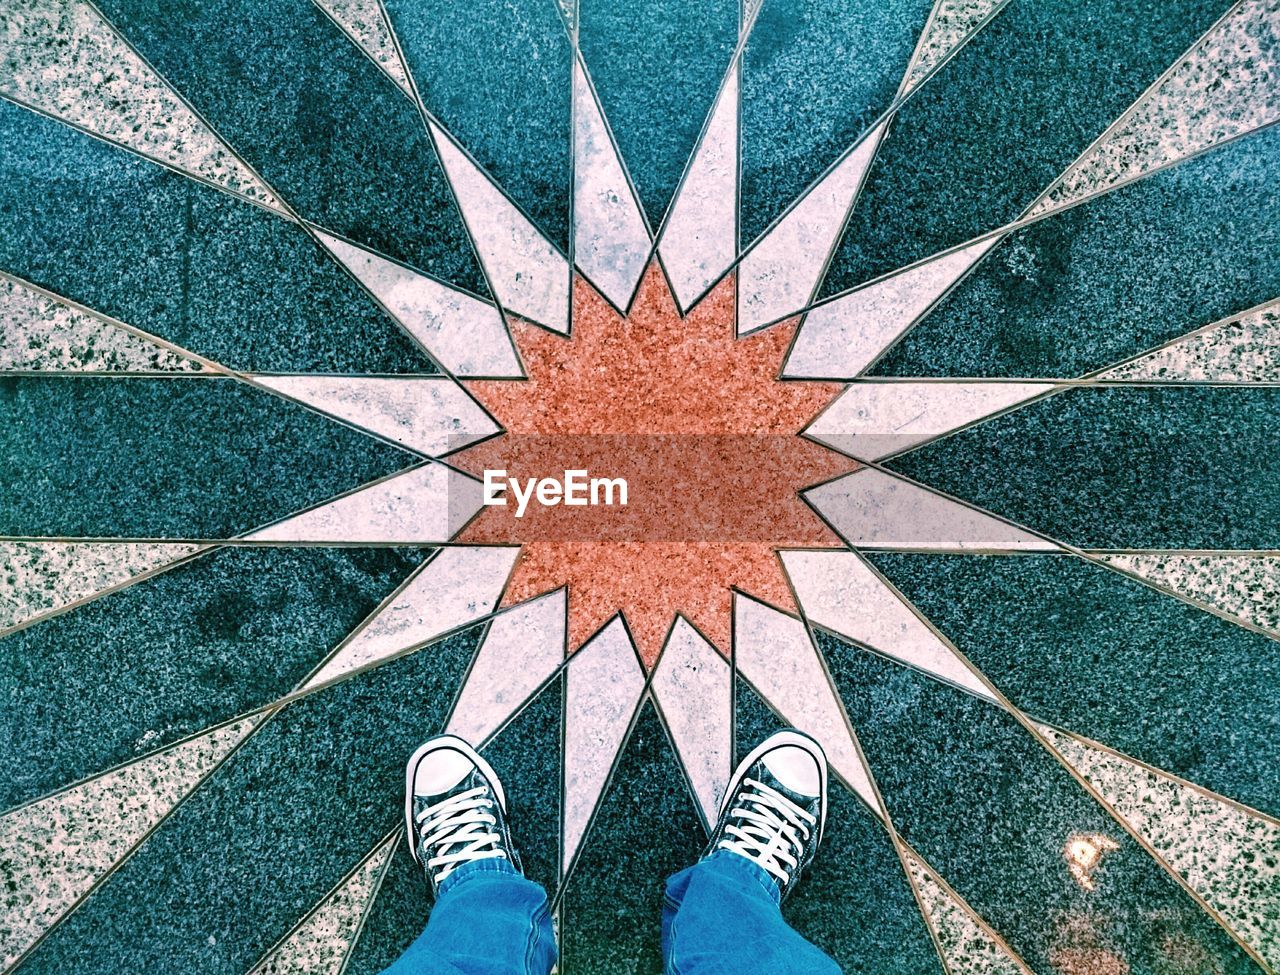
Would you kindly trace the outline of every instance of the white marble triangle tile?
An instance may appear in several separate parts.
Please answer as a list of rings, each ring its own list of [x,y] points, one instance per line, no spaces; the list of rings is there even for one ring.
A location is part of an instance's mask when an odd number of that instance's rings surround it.
[[[453,375],[465,377],[520,377],[522,373],[510,336],[496,306],[380,255],[313,227],[314,232],[324,245],[431,355]]]
[[[568,261],[480,168],[432,121],[428,125],[447,179],[450,183],[464,221],[498,302],[510,312],[562,334],[569,331],[570,273]]]
[[[382,69],[393,82],[412,98],[413,92],[407,70],[395,46],[378,0],[314,0],[317,6],[328,15],[343,32]]]
[[[1007,0],[937,0],[929,21],[919,40],[903,82],[900,97],[904,97],[912,91],[935,69],[946,60],[980,28]]]
[[[567,591],[563,588],[506,609],[493,618],[461,690],[446,730],[477,746],[483,745],[523,706],[564,661],[566,650]]]
[[[978,241],[934,257],[820,304],[808,313],[798,331],[783,371],[785,376],[795,378],[854,378],[863,373],[1003,238],[997,237]]]
[[[616,617],[572,656],[567,667],[563,749],[562,849],[561,876],[568,874],[584,838],[641,699],[646,679],[621,617]]]
[[[1280,556],[1245,553],[1205,553],[1166,551],[1162,552],[1122,554],[1094,554],[1097,559],[1117,569],[1128,572],[1185,598],[1209,605],[1229,616],[1254,626],[1280,638]]]
[[[1221,917],[1232,931],[1274,969],[1280,968],[1280,823],[1244,809],[1215,794],[1195,788],[1168,775],[1046,725],[1036,726],[1062,758],[1084,777],[1131,828]]]
[[[882,818],[885,814],[875,794],[870,774],[853,739],[845,711],[832,686],[821,657],[802,621],[750,598],[734,594],[734,650],[736,670],[785,721],[819,741],[833,770]]]
[[[37,620],[66,607],[121,588],[156,574],[201,551],[205,546],[183,543],[89,542],[26,542],[4,541],[0,543],[0,624],[0,631]]]
[[[573,83],[574,152],[573,221],[574,260],[576,265],[605,297],[617,307],[626,308],[645,268],[651,245],[649,231],[581,59],[575,61]]]
[[[1038,216],[1109,188],[1280,119],[1280,14],[1274,0],[1244,0],[1212,28],[1055,182],[1053,186],[1028,212],[1027,216]]]
[[[1206,382],[1280,382],[1280,301],[1272,301],[1245,312],[1211,324],[1174,340],[1159,348],[1096,374],[1093,378],[1111,381]]]
[[[897,454],[1017,406],[1054,389],[1053,384],[1022,382],[947,382],[866,380],[853,383],[804,430],[806,435],[850,456],[871,462]]]
[[[275,946],[250,970],[250,975],[342,975],[384,878],[387,865],[400,838],[398,834],[384,840],[345,878],[332,890]]]
[[[362,487],[317,506],[292,515],[243,536],[246,540],[303,543],[393,543],[416,544],[448,542],[482,507],[481,482],[440,463],[425,463]]]
[[[283,213],[285,209],[262,182],[116,33],[90,4],[73,0],[24,0],[6,5],[3,26],[5,42],[0,51],[0,93],[154,160]]]
[[[887,127],[884,121],[864,137],[844,159],[806,191],[790,210],[750,248],[738,265],[738,333],[745,333],[797,313],[810,304]]]
[[[489,615],[497,605],[519,550],[515,547],[454,546],[442,548],[414,572],[407,584],[391,597],[305,681],[301,689],[309,689],[431,641]]]
[[[737,252],[739,64],[735,61],[713,109],[709,122],[672,204],[659,244],[659,252],[677,302],[685,310],[714,283],[733,262]]]
[[[0,968],[6,968],[17,960],[165,818],[174,806],[201,782],[262,720],[256,717],[222,726],[0,815],[0,893]]]
[[[1057,545],[983,511],[974,509],[913,483],[874,468],[864,468],[838,479],[803,492],[803,496],[814,505],[848,544],[854,548],[962,551],[1058,551]]]
[[[917,893],[928,923],[935,935],[947,972],[951,975],[1033,975],[1028,967],[961,898],[948,888],[934,872],[917,856],[908,851],[904,855],[908,876]]]
[[[445,376],[420,376],[388,377],[305,375],[273,376],[256,374],[254,381],[324,413],[381,436],[411,450],[429,456],[438,456],[455,451],[498,432],[500,428],[459,384]]]
[[[7,276],[0,276],[0,371],[191,373],[207,371],[202,362],[133,332],[111,319]]]
[[[728,661],[683,618],[678,617],[654,671],[652,690],[706,824],[714,825],[732,771],[733,749],[731,720],[732,708],[732,671]]]
[[[829,551],[786,551],[780,555],[803,611],[810,622],[963,689],[983,699],[994,702],[993,694],[950,647],[936,635],[857,553],[837,550]]]

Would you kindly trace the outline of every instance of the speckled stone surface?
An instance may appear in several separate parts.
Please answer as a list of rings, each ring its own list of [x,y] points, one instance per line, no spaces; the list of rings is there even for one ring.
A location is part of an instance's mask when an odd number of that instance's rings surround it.
[[[4,21],[6,44],[0,58],[0,93],[255,201],[279,209],[280,204],[258,177],[248,168],[86,2],[48,0],[23,0],[6,8]]]
[[[295,0],[224,0],[177,6],[164,0],[104,0],[100,7],[158,69],[303,217],[475,292],[485,287],[418,114],[409,100],[315,5]]]
[[[24,377],[0,379],[0,403],[8,420],[0,429],[0,451],[9,461],[0,471],[0,532],[18,536],[227,538],[409,465],[412,456],[265,392],[228,379],[191,381]]]
[[[114,587],[120,587],[144,574],[153,573],[198,551],[200,546],[192,544],[117,543],[0,542],[0,578],[5,586],[0,593],[0,631],[49,614],[78,601],[87,599]]]
[[[1277,752],[1274,694],[1277,666],[1275,642],[1084,560],[1061,556],[964,557],[874,554],[869,557],[939,629],[1017,705],[1032,716],[1083,735],[1222,794],[1273,814],[1280,810],[1280,756]]]
[[[1221,913],[1232,930],[1273,968],[1280,963],[1280,823],[1248,813],[1239,807],[1046,726],[1039,728],[1057,751],[1089,781],[1116,810],[1208,904]]]
[[[1227,614],[1280,636],[1280,557],[1254,554],[1189,554],[1173,552],[1099,555],[1103,561],[1182,596],[1207,604]]]
[[[364,52],[370,56],[406,94],[412,95],[412,89],[407,71],[397,51],[388,26],[377,0],[317,0],[318,3]]]
[[[892,469],[1055,538],[1084,547],[1119,549],[1271,549],[1280,547],[1280,498],[1273,489],[1280,472],[1273,436],[1280,416],[1280,391],[1270,388],[1226,387],[1077,387],[1027,406],[891,460]]]
[[[0,692],[16,713],[40,715],[40,720],[0,724],[0,745],[6,756],[0,808],[7,808],[271,702],[289,692],[406,577],[422,556],[419,552],[349,549],[238,549],[220,550],[0,640]]]
[[[0,371],[164,372],[201,372],[206,368],[203,364],[116,326],[109,321],[9,279],[0,277],[0,313],[5,325],[0,334]]]
[[[438,731],[479,635],[473,631],[287,706],[243,745],[217,776],[209,780],[90,901],[58,927],[27,963],[26,972],[116,972],[135,965],[139,932],[144,930],[148,954],[165,971],[197,971],[211,975],[243,975],[382,838],[402,822],[403,762],[416,745]],[[285,801],[263,804],[253,797],[279,789]]]
[[[1190,951],[1205,970],[1233,973],[1260,971],[1168,875],[1147,856],[1042,747],[1005,712],[905,668],[830,638],[820,640],[897,828],[907,840],[1034,970],[1070,974],[1167,971]],[[1102,836],[1113,844],[1089,878],[1092,890],[1074,879],[1066,854],[1073,838]]]
[[[6,102],[0,101],[0,268],[229,367],[265,371],[422,371],[430,364],[395,324],[298,228],[269,213]]]
[[[1112,364],[1217,320],[1275,298],[1280,292],[1280,199],[1275,189],[1280,173],[1280,130],[1273,126],[1011,234],[931,315],[913,329],[873,370],[877,375],[931,375],[1071,378]]]
[[[1270,302],[1264,306],[1210,325],[1175,340],[1171,344],[1100,373],[1099,379],[1174,382],[1218,381],[1245,382],[1280,382],[1280,302]]]
[[[0,900],[5,920],[0,923],[0,963],[7,967],[28,950],[49,925],[102,878],[103,874],[147,834],[194,785],[207,775],[254,726],[256,719],[247,719],[225,726],[0,817],[0,872],[6,880]]]
[[[573,48],[554,5],[543,0],[455,0],[426,6],[413,0],[387,0],[385,6],[425,105],[448,128],[552,240],[564,249],[568,244],[569,228],[570,80]]]
[[[753,240],[888,108],[901,81],[931,6],[928,0],[896,0],[872,5],[840,0],[764,0],[743,55],[742,94],[742,189],[741,236],[744,243]]]
[[[1248,0],[1234,9],[1119,125],[1069,169],[1048,194],[1027,215],[1038,215],[1169,163],[1280,118],[1280,12],[1273,0]]]
[[[718,90],[738,37],[739,0],[713,0],[691,5],[674,0],[642,0],[632,3],[618,3],[613,0],[580,0],[579,43],[602,104],[651,224],[656,227],[661,221]]]
[[[1014,1],[981,31],[896,114],[892,133],[868,179],[822,291],[830,295],[992,230],[1012,220],[1221,15],[1224,6],[1215,0],[1149,0],[1119,5],[1102,0],[1026,4]]]
[[[931,20],[922,35],[903,83],[904,92],[908,92],[916,87],[978,29],[1002,4],[1002,0],[939,0],[935,7]]]

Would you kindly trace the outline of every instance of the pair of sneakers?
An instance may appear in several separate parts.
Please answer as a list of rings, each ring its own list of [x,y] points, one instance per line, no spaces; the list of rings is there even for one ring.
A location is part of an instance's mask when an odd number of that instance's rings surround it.
[[[813,859],[822,838],[826,812],[827,763],[821,746],[807,735],[790,728],[773,734],[749,753],[734,772],[704,856],[724,850],[747,859],[765,871],[785,898]],[[472,746],[456,736],[443,735],[429,740],[414,752],[407,765],[405,811],[410,851],[423,868],[434,895],[448,875],[466,864],[489,859],[506,859],[519,871],[521,866],[508,829],[506,796],[497,774]]]

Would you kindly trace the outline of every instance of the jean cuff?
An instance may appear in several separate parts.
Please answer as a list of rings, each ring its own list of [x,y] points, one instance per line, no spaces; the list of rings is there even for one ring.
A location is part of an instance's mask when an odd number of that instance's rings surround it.
[[[745,880],[759,887],[769,898],[774,905],[781,905],[781,889],[778,883],[770,873],[747,858],[728,850],[720,849],[704,858],[702,862],[722,875],[730,876],[739,881]]]
[[[495,874],[522,876],[507,857],[493,857],[467,863],[455,869],[439,886],[437,898],[443,897],[456,886],[469,880]]]

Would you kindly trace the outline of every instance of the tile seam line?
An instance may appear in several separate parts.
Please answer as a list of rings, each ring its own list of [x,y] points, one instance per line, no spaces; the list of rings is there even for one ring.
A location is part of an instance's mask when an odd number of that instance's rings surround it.
[[[339,21],[335,14],[325,7],[321,0],[311,0],[315,7],[356,46],[359,51],[392,83],[401,94],[412,100],[412,95],[404,89],[381,62],[373,55],[347,26]],[[400,64],[408,77],[407,66],[400,60]]]

